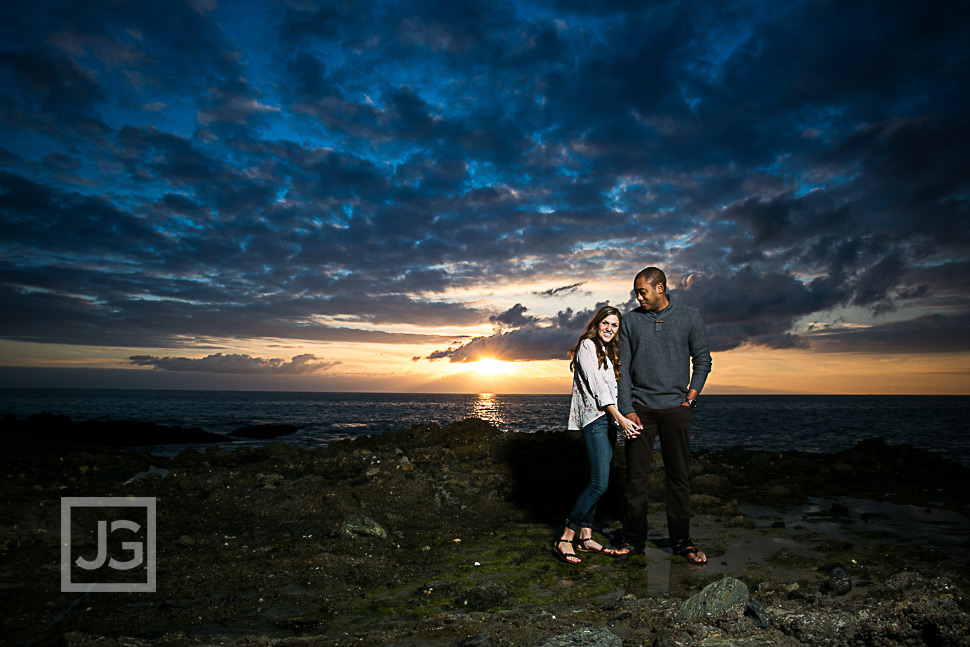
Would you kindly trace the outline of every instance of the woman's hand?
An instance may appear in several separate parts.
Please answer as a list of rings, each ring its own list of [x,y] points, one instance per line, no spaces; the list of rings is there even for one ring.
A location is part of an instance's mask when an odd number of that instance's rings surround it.
[[[619,416],[617,421],[621,429],[621,432],[624,438],[629,439],[634,439],[640,435],[641,425],[624,416]]]
[[[606,411],[617,423],[624,438],[633,439],[639,436],[642,429],[642,425],[635,413],[631,413],[629,417],[623,416],[613,403],[604,407]]]

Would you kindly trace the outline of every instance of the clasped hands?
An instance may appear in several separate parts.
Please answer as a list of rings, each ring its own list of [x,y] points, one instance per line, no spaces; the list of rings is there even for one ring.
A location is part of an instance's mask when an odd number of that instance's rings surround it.
[[[624,438],[629,439],[634,439],[638,437],[643,427],[636,413],[629,413],[621,420],[620,424]]]

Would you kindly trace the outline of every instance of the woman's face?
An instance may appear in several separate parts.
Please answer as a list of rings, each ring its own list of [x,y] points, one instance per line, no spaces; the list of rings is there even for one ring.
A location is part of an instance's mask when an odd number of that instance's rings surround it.
[[[609,315],[598,324],[598,335],[604,343],[609,343],[618,332],[619,322],[619,318],[615,315]]]

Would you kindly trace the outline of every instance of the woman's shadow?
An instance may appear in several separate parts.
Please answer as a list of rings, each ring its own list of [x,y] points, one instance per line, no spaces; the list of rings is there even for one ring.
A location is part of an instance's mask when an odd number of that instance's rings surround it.
[[[589,469],[586,449],[580,431],[513,433],[507,443],[503,458],[511,468],[512,478],[511,496],[513,502],[539,522],[560,526],[564,523],[576,499],[589,482]],[[607,492],[600,499],[597,507],[596,524],[598,528],[622,518],[624,503],[622,491],[626,473],[623,446],[615,446]]]

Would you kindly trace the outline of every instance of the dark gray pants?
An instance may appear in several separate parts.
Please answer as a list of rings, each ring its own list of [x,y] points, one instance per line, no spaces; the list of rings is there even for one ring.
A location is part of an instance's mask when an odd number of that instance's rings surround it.
[[[691,409],[683,405],[672,409],[651,409],[634,405],[635,410],[643,426],[640,436],[634,440],[625,442],[625,453],[627,465],[627,482],[625,488],[626,505],[623,532],[624,540],[641,549],[647,539],[648,481],[655,439],[659,435],[666,476],[666,512],[669,538],[673,547],[689,538],[689,522],[691,514],[689,466]]]

